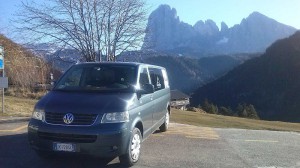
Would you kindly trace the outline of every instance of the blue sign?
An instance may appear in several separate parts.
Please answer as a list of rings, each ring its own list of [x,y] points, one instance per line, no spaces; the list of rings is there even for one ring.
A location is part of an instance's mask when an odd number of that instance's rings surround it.
[[[0,48],[0,69],[4,69],[4,49],[1,45]]]
[[[3,58],[3,56],[1,60],[0,58],[0,69],[4,69]]]

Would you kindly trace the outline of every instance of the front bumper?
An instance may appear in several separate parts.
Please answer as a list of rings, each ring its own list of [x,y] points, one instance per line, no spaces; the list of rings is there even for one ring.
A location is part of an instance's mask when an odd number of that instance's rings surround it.
[[[58,152],[61,153],[75,153],[91,155],[101,157],[114,157],[122,155],[126,153],[130,137],[130,133],[128,128],[126,124],[122,123],[118,124],[100,124],[93,126],[72,126],[52,125],[44,123],[35,119],[31,119],[28,126],[28,137],[29,143],[34,150],[42,151],[57,152],[53,150],[53,145],[55,142],[62,143],[73,143],[76,147],[76,152]]]

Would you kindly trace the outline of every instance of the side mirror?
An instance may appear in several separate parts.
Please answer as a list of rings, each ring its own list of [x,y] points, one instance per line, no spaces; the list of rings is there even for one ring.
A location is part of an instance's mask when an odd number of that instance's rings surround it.
[[[56,83],[56,81],[52,81],[51,84],[52,87],[54,87]]]
[[[151,84],[144,84],[139,92],[141,93],[139,94],[147,94],[154,93],[154,86]]]
[[[48,84],[47,90],[50,91],[53,89],[56,84],[56,81],[52,81],[50,84],[49,86]]]

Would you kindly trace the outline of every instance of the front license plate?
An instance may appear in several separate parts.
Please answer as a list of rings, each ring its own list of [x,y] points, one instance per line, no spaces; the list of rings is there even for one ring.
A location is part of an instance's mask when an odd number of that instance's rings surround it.
[[[76,152],[76,146],[75,144],[65,143],[58,143],[54,142],[53,145],[53,150],[58,151],[74,152]]]

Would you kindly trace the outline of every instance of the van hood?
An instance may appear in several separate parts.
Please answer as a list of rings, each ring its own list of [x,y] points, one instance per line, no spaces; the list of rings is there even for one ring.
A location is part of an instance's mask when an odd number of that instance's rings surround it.
[[[111,112],[120,112],[128,110],[127,107],[127,101],[132,100],[136,97],[136,93],[102,93],[80,92],[75,92],[55,91],[51,91],[46,95],[37,103],[35,108],[42,109],[46,112],[67,113],[82,113],[97,114]]]

